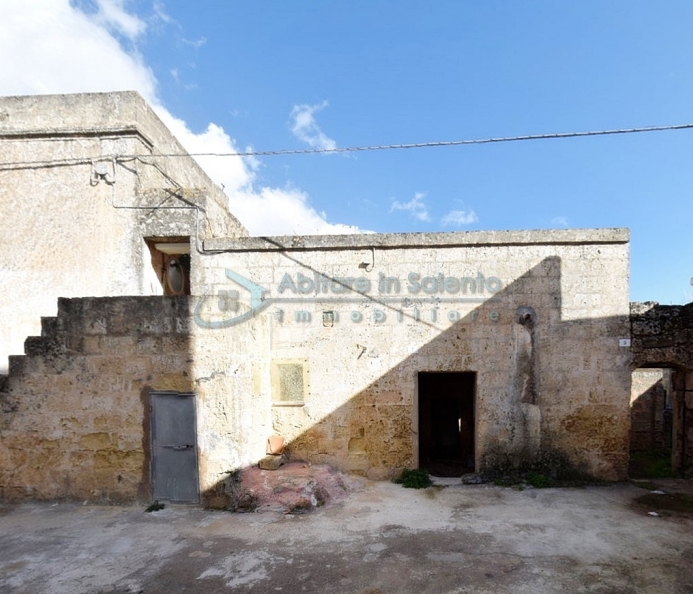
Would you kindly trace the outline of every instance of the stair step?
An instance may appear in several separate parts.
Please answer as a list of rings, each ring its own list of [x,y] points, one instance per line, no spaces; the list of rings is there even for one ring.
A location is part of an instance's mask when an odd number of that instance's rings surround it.
[[[25,355],[10,355],[8,359],[9,359],[8,370],[8,376],[11,376],[23,373],[27,358]]]
[[[58,317],[41,317],[41,337],[51,337],[55,336],[58,330]]]
[[[24,348],[25,355],[31,357],[42,356],[50,353],[54,353],[58,344],[54,336],[47,337],[43,336],[30,336],[25,339]]]

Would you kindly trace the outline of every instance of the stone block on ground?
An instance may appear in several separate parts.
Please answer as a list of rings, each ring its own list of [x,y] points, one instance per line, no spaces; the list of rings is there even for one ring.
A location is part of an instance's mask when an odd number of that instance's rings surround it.
[[[258,462],[258,467],[263,470],[278,470],[286,461],[284,455],[267,455]]]

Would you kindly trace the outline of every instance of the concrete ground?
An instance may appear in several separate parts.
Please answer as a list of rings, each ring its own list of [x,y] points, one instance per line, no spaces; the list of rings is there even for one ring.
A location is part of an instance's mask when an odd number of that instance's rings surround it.
[[[464,486],[457,482],[417,491],[386,482],[361,484],[344,500],[302,516],[274,512],[238,514],[208,511],[193,507],[169,506],[156,513],[144,513],[142,507],[110,507],[62,503],[0,504],[0,593],[85,593],[270,592],[401,593],[416,592],[535,593],[566,592],[623,593],[693,593],[693,518],[685,512],[658,510],[634,502],[649,491],[631,484],[575,489],[514,489],[486,485]],[[659,487],[671,493],[691,486],[672,482]]]

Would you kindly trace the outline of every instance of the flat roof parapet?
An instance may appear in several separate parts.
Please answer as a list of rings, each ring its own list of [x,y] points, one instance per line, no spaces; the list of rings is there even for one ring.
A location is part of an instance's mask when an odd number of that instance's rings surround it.
[[[208,252],[279,251],[325,250],[368,249],[372,248],[387,249],[445,247],[476,247],[489,246],[622,244],[629,242],[629,230],[625,228],[606,228],[600,229],[523,230],[517,231],[494,231],[362,234],[340,235],[277,236],[271,237],[213,238],[204,240],[204,250]]]
[[[134,91],[120,91],[116,92],[13,96],[0,96],[0,134],[10,137],[19,134],[64,134],[85,133],[91,131],[124,131],[141,130],[144,120],[157,119],[155,125],[162,126],[141,95]]]

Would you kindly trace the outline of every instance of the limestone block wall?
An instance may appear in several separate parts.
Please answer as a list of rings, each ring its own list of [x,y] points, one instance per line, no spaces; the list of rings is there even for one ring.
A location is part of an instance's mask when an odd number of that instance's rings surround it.
[[[12,357],[10,373],[0,386],[0,497],[11,499],[50,499],[61,498],[93,501],[120,502],[149,499],[149,391],[155,390],[192,391],[191,358],[188,327],[188,297],[122,297],[113,298],[60,299],[57,318],[44,318],[42,336],[26,339],[26,355]]]
[[[267,436],[276,432],[287,438],[291,455],[381,479],[418,464],[418,380],[420,372],[475,372],[476,468],[482,470],[504,462],[519,463],[557,450],[579,469],[605,479],[624,478],[628,459],[630,353],[618,341],[628,337],[628,235],[623,229],[551,232],[506,232],[209,240],[204,248],[222,253],[199,255],[192,291],[200,297],[193,327],[196,349],[195,376],[208,378],[198,386],[202,488],[214,484],[223,473],[255,462],[264,455]]]
[[[8,355],[21,353],[25,337],[40,333],[40,317],[54,315],[58,297],[137,295],[162,294],[162,288],[152,268],[150,252],[143,238],[187,237],[195,246],[198,237],[247,235],[246,231],[228,211],[226,196],[188,155],[137,92],[17,97],[0,97],[0,150],[5,164],[0,169],[0,272],[0,373],[6,372]],[[177,153],[181,157],[158,157]]]
[[[488,233],[302,238],[251,238],[205,242],[206,253],[193,252],[193,299],[152,297],[61,299],[57,318],[44,320],[43,336],[26,340],[26,356],[12,358],[11,374],[0,385],[0,495],[11,498],[147,499],[150,487],[148,394],[154,389],[196,393],[200,492],[213,494],[232,472],[257,462],[264,454],[269,435],[284,435],[291,457],[329,464],[377,479],[419,464],[420,373],[463,372],[474,378],[474,463],[481,472],[505,464],[520,464],[558,453],[578,469],[604,479],[625,478],[629,442],[630,350],[619,345],[629,330],[627,291],[627,233],[617,230],[573,232]]]

